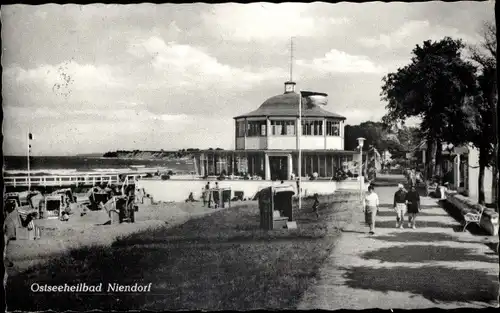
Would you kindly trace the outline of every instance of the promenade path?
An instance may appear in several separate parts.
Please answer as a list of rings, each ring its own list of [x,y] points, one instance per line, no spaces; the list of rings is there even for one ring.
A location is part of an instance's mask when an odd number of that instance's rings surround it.
[[[387,309],[446,308],[458,308],[462,307],[479,308],[497,306],[499,263],[497,250],[498,236],[476,236],[467,231],[463,232],[458,222],[448,215],[446,211],[440,207],[436,199],[421,197],[422,211],[417,218],[417,229],[406,228],[401,230],[395,228],[395,214],[392,210],[392,199],[397,187],[376,187],[382,207],[377,218],[375,235],[369,235],[361,209],[354,213],[353,223],[343,229],[342,237],[320,271],[315,283],[305,293],[297,309],[359,309],[376,308]]]

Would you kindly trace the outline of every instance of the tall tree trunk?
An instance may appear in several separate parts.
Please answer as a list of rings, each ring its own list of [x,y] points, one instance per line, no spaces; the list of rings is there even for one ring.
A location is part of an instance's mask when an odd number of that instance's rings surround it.
[[[435,165],[435,175],[443,176],[444,174],[442,170],[442,141],[438,139],[439,140],[436,140],[436,152],[435,160],[436,158]]]
[[[437,164],[436,161],[437,141],[433,140],[431,142],[431,155],[430,165],[431,177],[433,177],[437,176],[436,167]]]
[[[426,170],[427,180],[433,180],[432,169],[432,163],[431,165],[432,156],[431,158],[432,152],[432,145],[431,141],[428,141],[427,143],[426,156]]]
[[[495,205],[496,210],[498,213],[498,206],[496,205],[498,202],[498,169],[496,163],[497,163],[495,159],[493,166],[492,167],[492,201]],[[498,153],[495,153],[495,157],[497,154]]]
[[[479,160],[479,166],[478,187],[478,203],[482,205],[486,204],[485,203],[485,197],[484,182],[485,170],[487,162],[486,161],[486,153],[488,152],[483,149],[480,149]]]
[[[494,151],[492,169],[492,176],[493,180],[492,185],[492,201],[495,205],[496,210],[498,213],[498,201],[499,197],[498,180],[499,179],[498,172],[498,135],[496,135],[494,143]],[[498,96],[498,92],[496,84],[493,84],[493,87],[489,95],[488,99],[489,103],[489,107],[493,116],[493,130],[495,134],[498,134],[498,114],[497,110]],[[496,69],[495,72],[496,75]]]
[[[479,168],[478,185],[478,203],[482,205],[486,204],[485,203],[484,184],[485,165],[480,164]]]
[[[434,160],[434,175],[441,176],[443,176],[443,173],[441,173],[441,161],[442,147],[441,140],[437,139],[435,141],[434,155],[435,153]]]

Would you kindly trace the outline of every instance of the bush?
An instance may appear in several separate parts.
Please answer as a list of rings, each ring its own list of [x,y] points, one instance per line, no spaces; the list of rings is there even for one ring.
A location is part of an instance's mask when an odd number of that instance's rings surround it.
[[[151,173],[147,173],[145,177],[148,178],[152,178],[153,176]]]
[[[339,170],[335,171],[333,177],[332,177],[334,181],[342,181],[348,178],[348,174],[341,169],[337,169]]]
[[[167,175],[172,176],[174,174],[172,170],[169,170],[167,173]]]
[[[170,179],[170,175],[161,175],[161,180],[169,180]]]

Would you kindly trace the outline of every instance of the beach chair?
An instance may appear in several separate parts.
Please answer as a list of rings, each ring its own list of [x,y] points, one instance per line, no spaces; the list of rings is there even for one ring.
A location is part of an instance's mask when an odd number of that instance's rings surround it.
[[[4,203],[9,202],[11,202],[16,203],[16,207],[19,206],[21,206],[21,202],[19,194],[16,192],[12,192],[10,193],[5,193],[4,196]]]
[[[45,203],[41,216],[46,219],[60,219],[62,215],[62,213],[65,207],[64,195],[49,195],[45,197]]]
[[[16,239],[23,240],[32,240],[40,238],[40,229],[35,225],[34,221],[38,214],[38,210],[32,208],[28,206],[18,207],[17,212],[18,222],[16,226],[15,235]]]
[[[98,204],[102,203],[104,204],[107,203],[110,199],[110,195],[106,192],[93,192],[90,198],[92,211],[93,210],[100,210],[101,208],[102,207]]]
[[[102,206],[108,214],[110,219],[110,224],[116,224],[126,222],[135,223],[135,211],[134,199],[126,196],[115,196],[110,199],[104,204]]]
[[[63,195],[68,198],[70,203],[77,203],[77,197],[73,195],[72,189],[70,188],[66,188],[64,189],[60,189],[55,191],[50,195]]]
[[[481,218],[485,208],[485,207],[481,205],[478,207],[480,207],[478,211],[475,212],[477,213],[468,213],[464,215],[464,226],[463,231],[465,232],[467,226],[471,223],[476,223],[479,227],[480,225]]]

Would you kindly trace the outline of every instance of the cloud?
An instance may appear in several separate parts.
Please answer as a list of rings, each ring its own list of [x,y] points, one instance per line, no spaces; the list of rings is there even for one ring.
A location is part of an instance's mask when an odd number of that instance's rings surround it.
[[[409,21],[396,30],[390,33],[384,34],[374,37],[359,38],[358,42],[363,45],[370,48],[381,47],[389,49],[393,49],[413,47],[413,45],[420,44],[426,40],[431,40],[436,41],[448,36],[454,38],[460,38],[470,43],[477,42],[478,38],[461,33],[458,29],[449,27],[443,27],[439,25],[431,25],[430,21],[422,20],[416,20],[412,21]]]
[[[46,90],[51,90],[55,93],[59,93],[67,95],[74,91],[83,91],[121,87],[123,84],[117,77],[110,66],[104,65],[79,64],[73,60],[54,65],[43,64],[38,67],[26,70],[20,67],[9,68],[5,78],[14,80],[19,83],[33,83]]]
[[[4,106],[3,109],[4,118],[4,122],[16,119],[21,117],[24,119],[30,119],[30,117],[43,118],[56,118],[63,117],[61,112],[49,109],[43,108],[29,108],[13,106]]]
[[[325,34],[333,26],[349,23],[349,19],[345,18],[320,17],[316,15],[308,15],[309,4],[289,3],[272,4],[270,3],[253,3],[251,4],[223,4],[215,5],[210,13],[205,13],[201,16],[207,28],[211,29],[220,36],[226,40],[246,41],[257,40],[288,40],[292,36],[320,36]]]
[[[74,112],[70,114],[61,111],[62,118],[54,118],[54,116],[41,116],[25,119],[16,108],[15,112],[9,111],[3,125],[5,137],[3,145],[5,155],[23,155],[25,145],[21,144],[28,129],[34,134],[35,139],[32,143],[32,155],[66,155],[78,152],[101,152],[125,149],[131,150],[138,149],[179,149],[189,147],[197,148],[220,147],[226,149],[233,149],[234,133],[234,120],[192,115],[175,115],[161,114],[157,115],[142,111],[132,112],[125,110],[116,112],[112,115],[109,110],[104,112],[91,110]]]
[[[387,71],[387,69],[374,63],[366,56],[351,55],[345,52],[334,49],[332,49],[323,57],[314,59],[310,61],[302,60],[297,60],[296,64],[300,66],[308,68],[323,73],[382,73]]]
[[[458,3],[431,2],[418,4],[393,4],[311,3],[303,4],[285,3],[157,5],[147,4],[124,6],[94,4],[87,6],[70,5],[8,6],[2,12],[4,47],[2,58],[2,90],[4,113],[4,138],[11,154],[14,150],[24,154],[25,130],[30,127],[40,134],[34,147],[35,153],[56,154],[105,151],[115,149],[172,149],[192,147],[211,147],[233,148],[234,134],[232,117],[254,110],[267,98],[283,92],[283,82],[289,79],[290,37],[294,35],[294,58],[293,79],[297,81],[297,89],[323,91],[331,95],[328,110],[346,116],[350,125],[370,119],[379,119],[385,112],[380,95],[381,75],[409,62],[412,47],[428,39],[440,39],[446,35],[466,40],[479,31],[482,21],[493,17],[492,3]]]
[[[72,110],[64,113],[65,116],[71,116],[80,117],[84,116],[92,118],[121,122],[126,122],[130,121],[139,122],[158,121],[169,122],[184,123],[190,120],[189,115],[183,114],[155,114],[146,110],[136,109],[117,109],[113,110],[111,109],[105,110],[85,109],[83,110]]]
[[[260,83],[265,80],[274,78],[281,71],[274,68],[258,71],[253,71],[247,68],[238,68],[219,62],[215,57],[211,56],[202,50],[193,46],[171,42],[166,43],[163,39],[153,36],[146,40],[132,43],[128,50],[130,54],[140,59],[144,62],[148,62],[154,72],[158,86],[164,86],[188,88],[193,87],[201,89],[214,86],[225,87],[248,87]],[[149,85],[150,80],[145,84],[142,85],[145,86]]]

